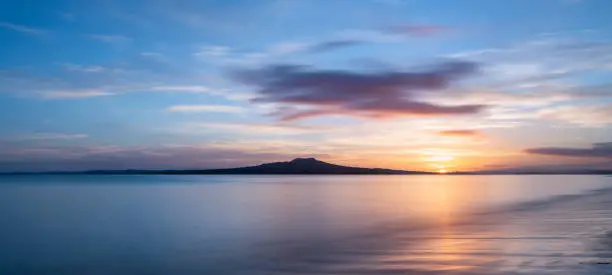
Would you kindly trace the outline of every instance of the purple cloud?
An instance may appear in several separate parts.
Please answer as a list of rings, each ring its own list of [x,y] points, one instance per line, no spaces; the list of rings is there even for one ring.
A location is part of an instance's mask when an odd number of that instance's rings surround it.
[[[415,99],[416,94],[428,91],[433,91],[445,89],[455,81],[476,73],[478,68],[476,63],[454,61],[443,63],[428,70],[412,72],[402,71],[391,71],[375,73],[368,73],[340,70],[315,70],[305,66],[289,65],[272,66],[257,70],[249,70],[237,72],[234,76],[238,81],[258,88],[258,96],[251,101],[258,103],[280,103],[285,106],[273,114],[284,120],[295,120],[309,117],[336,114],[375,118],[382,118],[400,116],[430,116],[475,114],[483,109],[485,105],[440,105]]]
[[[607,142],[603,143],[596,143],[590,148],[577,148],[555,147],[551,147],[531,148],[526,150],[526,152],[534,154],[539,154],[556,156],[571,157],[595,157],[612,158],[612,142]]]

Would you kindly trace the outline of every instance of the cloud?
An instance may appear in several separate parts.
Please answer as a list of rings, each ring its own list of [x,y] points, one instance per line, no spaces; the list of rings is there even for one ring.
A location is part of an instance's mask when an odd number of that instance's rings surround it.
[[[451,28],[445,26],[435,25],[414,25],[408,24],[406,25],[401,25],[388,27],[383,29],[383,33],[384,32],[391,34],[401,35],[416,36],[430,36],[437,35],[449,32]]]
[[[19,139],[30,140],[64,140],[83,139],[88,137],[88,135],[86,134],[76,134],[56,133],[36,133],[34,134],[22,137]]]
[[[357,45],[365,43],[365,40],[350,38],[334,38],[327,40],[323,40],[318,42],[306,41],[286,41],[270,45],[265,49],[261,51],[249,52],[242,51],[224,46],[203,46],[197,52],[193,53],[194,56],[202,58],[207,61],[218,62],[230,64],[260,64],[267,60],[272,60],[286,56],[300,53],[310,54],[321,53]]]
[[[271,59],[288,54],[305,53],[315,54],[371,43],[391,43],[405,41],[406,36],[431,36],[451,30],[447,27],[434,25],[402,25],[379,29],[346,30],[331,37],[320,39],[314,39],[303,41],[287,41],[271,45],[266,49],[260,52],[248,53],[241,52],[226,46],[210,45],[202,47],[199,51],[192,54],[195,56],[216,58],[223,62],[232,63],[255,63],[264,59]]]
[[[242,133],[250,135],[256,134],[257,135],[292,135],[310,133],[326,129],[325,127],[319,127],[296,125],[291,125],[279,123],[275,124],[253,123],[231,123],[209,122],[205,122],[203,123],[191,123],[186,125],[185,130],[192,132],[197,131],[197,129],[203,129],[204,131],[219,130],[235,133]]]
[[[611,85],[583,86],[551,83],[547,85],[539,85],[535,87],[523,89],[502,89],[498,87],[478,86],[457,89],[452,98],[435,92],[422,95],[421,99],[428,101],[438,102],[438,104],[484,104],[488,106],[485,118],[491,121],[519,121],[523,124],[529,120],[551,121],[560,122],[585,127],[600,127],[612,124],[612,105],[599,102],[607,102],[612,96],[609,90]]]
[[[450,31],[450,28],[444,26],[432,25],[401,25],[384,28],[380,30],[352,30],[341,34],[336,38],[321,41],[316,43],[312,43],[305,47],[305,51],[315,53],[324,52],[369,43],[386,43],[404,41],[403,36],[418,36],[423,37],[428,36],[432,36],[444,33]]]
[[[154,91],[175,92],[179,92],[198,93],[209,92],[210,90],[208,87],[195,85],[190,85],[186,86],[156,86],[151,88],[150,90]]]
[[[484,104],[506,106],[515,106],[532,107],[545,106],[556,103],[574,100],[587,98],[587,95],[553,88],[538,87],[540,88],[534,91],[516,92],[508,92],[494,89],[473,87],[470,90],[457,93],[453,98],[444,97],[437,94],[426,95],[428,99],[437,100],[444,102],[455,102],[461,104]]]
[[[282,55],[292,54],[297,53],[320,53],[339,49],[353,46],[365,43],[366,41],[356,38],[334,38],[332,39],[324,40],[317,42],[285,42],[273,45],[264,53],[262,53],[262,57],[272,57]]]
[[[209,95],[222,97],[228,100],[235,101],[247,101],[253,97],[252,94],[240,92],[236,92],[224,89],[214,89],[206,86],[198,85],[178,85],[176,86],[162,86],[144,87],[140,89],[141,91],[150,92],[182,93],[203,93]]]
[[[441,90],[446,88],[455,81],[476,73],[478,65],[474,63],[456,61],[443,63],[426,70],[416,72],[396,71],[391,71],[376,73],[366,73],[350,71],[332,70],[315,70],[305,66],[289,65],[271,66],[256,70],[240,71],[234,74],[235,79],[241,82],[258,88],[258,96],[251,101],[255,103],[281,103],[285,105],[273,113],[282,120],[296,120],[310,117],[335,114],[374,118],[383,118],[399,116],[429,116],[475,114],[484,109],[485,105],[438,105],[434,103],[422,102],[415,99],[415,94],[420,92]]]
[[[233,113],[241,113],[245,111],[244,108],[236,106],[218,105],[175,105],[167,108],[166,110],[170,112],[182,112],[186,113],[201,112],[212,112]]]
[[[161,53],[155,52],[141,52],[140,55],[143,56],[153,58],[164,58],[165,55]]]
[[[39,29],[29,27],[21,25],[14,24],[9,22],[4,22],[0,21],[0,27],[23,33],[35,35],[40,35],[45,33],[46,31]]]
[[[107,34],[90,34],[89,37],[96,40],[108,43],[122,43],[127,42],[133,40],[129,37],[121,35]]]
[[[68,98],[78,98],[95,97],[129,93],[200,93],[228,99],[234,101],[246,101],[252,96],[244,92],[200,85],[206,79],[201,75],[193,76],[188,72],[176,71],[171,69],[155,68],[155,63],[140,62],[142,64],[121,64],[117,66],[107,65],[101,66],[95,65],[59,64],[65,69],[46,72],[36,71],[30,68],[15,68],[0,70],[0,93],[17,94],[51,99]],[[208,82],[218,82],[213,79]]]
[[[598,35],[587,30],[541,34],[535,39],[524,41],[508,47],[494,48],[466,51],[448,55],[452,58],[459,58],[493,65],[487,67],[489,71],[485,71],[488,82],[505,83],[510,88],[531,88],[544,83],[559,82],[559,80],[576,80],[572,77],[581,77],[598,71],[609,72],[612,68],[611,64],[612,58],[612,42],[608,39],[603,39]]]
[[[66,99],[73,98],[71,99],[86,98],[94,97],[107,96],[114,95],[114,93],[106,92],[98,90],[77,90],[73,91],[60,91],[42,92],[41,95],[43,98],[52,99]]]
[[[258,164],[261,163],[291,159],[302,155],[283,152],[270,152],[260,151],[255,148],[243,149],[224,148],[213,145],[166,145],[164,146],[141,146],[129,147],[107,146],[53,146],[10,148],[3,148],[0,152],[0,171],[6,172],[19,171],[59,171],[82,170],[115,169],[192,169],[225,168]]]
[[[10,142],[14,145],[14,142],[22,142],[43,141],[41,142],[64,140],[71,141],[81,139],[85,139],[89,137],[87,134],[83,134],[79,133],[78,134],[70,133],[52,133],[54,132],[46,133],[42,132],[40,133],[33,133],[29,134],[12,136],[0,138],[0,151],[2,148],[2,142]],[[5,149],[10,150],[10,147]]]
[[[64,66],[67,70],[74,71],[84,72],[89,73],[100,72],[105,70],[105,68],[100,66],[87,66],[75,64],[67,63],[68,64],[64,64]]]
[[[226,56],[232,53],[232,52],[231,48],[224,46],[211,45],[207,46],[203,46],[198,52],[194,53],[195,56],[202,57],[221,57]]]
[[[364,43],[364,41],[362,41],[355,39],[337,39],[335,40],[330,40],[317,43],[309,45],[308,50],[308,52],[316,53],[329,51],[358,45]]]
[[[272,45],[269,48],[265,53],[261,53],[262,57],[265,56],[283,55],[288,54],[299,52],[307,51],[310,46],[309,44],[310,43],[290,41],[292,42],[284,42]]]
[[[200,93],[235,101],[247,101],[249,96],[240,91],[226,89],[226,80],[214,74],[203,74],[202,67],[195,59],[180,60],[171,55],[155,52],[145,52],[139,51],[125,54],[118,59],[107,60],[100,63],[90,63],[83,61],[68,60],[61,63],[53,63],[58,67],[47,70],[40,70],[30,66],[8,67],[0,70],[0,93],[19,96],[46,98],[90,98],[115,94],[140,93]],[[204,82],[213,86],[203,86]]]
[[[588,127],[599,127],[612,124],[612,104],[598,104],[596,105],[561,106],[560,106],[543,109],[537,112],[538,118],[557,120],[577,125]]]
[[[547,147],[531,148],[526,150],[527,153],[557,156],[566,157],[587,157],[585,158],[595,157],[612,158],[612,142],[607,142],[603,143],[596,143],[590,148],[577,148],[555,147]]]
[[[273,45],[269,48],[267,52],[261,53],[261,57],[271,57],[297,53],[320,53],[339,49],[353,46],[365,43],[366,42],[358,39],[340,38],[325,40],[318,42],[285,42]]]
[[[443,130],[438,132],[438,134],[443,136],[460,137],[477,137],[482,135],[481,131],[466,129],[462,129],[458,130]]]

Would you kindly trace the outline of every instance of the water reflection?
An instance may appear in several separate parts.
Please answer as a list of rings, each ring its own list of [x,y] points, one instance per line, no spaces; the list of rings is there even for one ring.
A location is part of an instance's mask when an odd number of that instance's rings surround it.
[[[18,184],[7,182],[0,183],[0,222],[3,226],[0,241],[0,274],[74,274],[75,270],[82,274],[500,274],[557,272],[563,274],[606,274],[609,270],[582,264],[581,262],[610,260],[611,245],[601,233],[612,229],[612,191],[604,190],[585,195],[571,195],[587,190],[610,186],[610,178],[575,176],[389,176],[281,177],[277,176],[247,177],[239,176],[211,177],[166,177],[163,182],[151,177],[129,177],[94,180],[85,178],[79,183],[67,183],[62,178],[21,180]],[[537,203],[517,203],[536,199]]]
[[[612,194],[612,189],[603,194],[586,196],[583,201],[556,202],[553,207],[540,207],[538,213],[523,211],[491,214],[485,216],[479,215],[479,219],[466,223],[449,224],[413,230],[396,230],[326,242],[317,242],[290,249],[275,251],[276,257],[266,260],[267,264],[256,268],[275,274],[539,274],[610,274],[612,270],[607,266],[588,264],[599,262],[610,262],[609,236],[603,237],[596,233],[599,228],[611,226],[612,209],[601,209],[601,200],[610,201]],[[596,249],[590,250],[585,244],[596,241],[600,246]],[[607,215],[609,219],[599,220],[598,215]],[[584,224],[584,219],[598,222]]]

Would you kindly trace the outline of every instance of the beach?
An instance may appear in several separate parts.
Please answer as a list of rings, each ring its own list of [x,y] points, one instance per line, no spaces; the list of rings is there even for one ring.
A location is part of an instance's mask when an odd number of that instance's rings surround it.
[[[612,197],[612,189],[601,189],[578,195],[568,195],[516,205],[500,211],[475,214],[471,219],[444,226],[413,228],[409,225],[382,230],[374,234],[336,242],[322,242],[297,248],[293,251],[283,251],[268,260],[261,274],[545,274],[612,274]]]

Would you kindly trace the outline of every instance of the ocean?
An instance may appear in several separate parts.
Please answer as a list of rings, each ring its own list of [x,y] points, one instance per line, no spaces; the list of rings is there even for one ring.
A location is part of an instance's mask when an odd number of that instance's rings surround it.
[[[456,175],[311,176],[197,175],[16,175],[0,177],[0,274],[263,274],[588,274],[612,274],[612,211],[612,178],[603,176],[535,175],[488,176]]]

